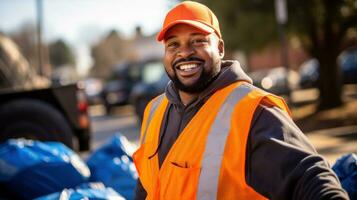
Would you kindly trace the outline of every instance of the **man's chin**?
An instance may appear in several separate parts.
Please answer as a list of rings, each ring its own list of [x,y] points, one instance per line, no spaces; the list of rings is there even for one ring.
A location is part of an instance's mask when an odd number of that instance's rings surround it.
[[[210,74],[202,73],[199,78],[194,81],[193,81],[190,83],[184,83],[177,78],[177,76],[170,76],[170,78],[174,84],[177,89],[183,92],[185,92],[191,94],[196,94],[202,92],[214,81],[218,74]]]
[[[176,88],[181,91],[186,93],[193,94],[199,93],[203,91],[208,85],[205,84],[200,82],[196,82],[191,84],[184,84],[181,82],[174,83]]]

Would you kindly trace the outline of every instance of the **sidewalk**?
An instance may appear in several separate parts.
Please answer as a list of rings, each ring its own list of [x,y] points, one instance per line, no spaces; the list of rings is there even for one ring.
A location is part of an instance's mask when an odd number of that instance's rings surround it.
[[[328,129],[319,130],[310,132],[306,134],[310,141],[314,146],[319,154],[323,155],[329,162],[332,166],[335,162],[337,158],[344,154],[349,153],[353,153],[357,154],[357,124],[352,126],[348,126]]]
[[[308,90],[297,92],[295,94],[295,100],[305,102],[307,101],[307,104],[303,104],[299,106],[292,107],[292,111],[294,120],[298,126],[306,135],[319,153],[325,157],[331,164],[334,164],[337,158],[346,153],[357,153],[357,85],[346,85],[343,89],[343,93],[342,97],[344,104],[338,107],[326,110],[320,111],[317,110],[317,102],[314,98],[318,97],[317,90]]]

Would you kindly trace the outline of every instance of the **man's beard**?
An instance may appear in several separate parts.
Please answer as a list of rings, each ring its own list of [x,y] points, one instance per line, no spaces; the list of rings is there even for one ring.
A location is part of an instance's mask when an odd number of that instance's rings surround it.
[[[190,85],[185,85],[178,79],[177,74],[175,68],[175,64],[173,65],[174,67],[174,74],[173,76],[168,73],[167,73],[176,88],[181,91],[192,94],[199,93],[203,91],[205,89],[218,77],[220,66],[220,62],[216,63],[213,64],[216,66],[212,66],[212,67],[209,71],[205,71],[204,67],[198,79],[194,84]],[[192,61],[197,60],[202,61],[201,59],[195,58],[189,58],[184,61]],[[177,62],[178,63],[182,61]]]

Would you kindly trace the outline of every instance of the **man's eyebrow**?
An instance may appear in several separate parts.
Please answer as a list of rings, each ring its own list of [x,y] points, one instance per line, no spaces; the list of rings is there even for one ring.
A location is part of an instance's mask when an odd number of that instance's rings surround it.
[[[170,41],[168,40],[178,37],[174,35],[172,35],[170,36],[166,38],[165,37],[165,42]]]
[[[190,34],[192,36],[198,36],[196,35],[201,36],[205,36],[209,34],[197,33],[199,32]]]

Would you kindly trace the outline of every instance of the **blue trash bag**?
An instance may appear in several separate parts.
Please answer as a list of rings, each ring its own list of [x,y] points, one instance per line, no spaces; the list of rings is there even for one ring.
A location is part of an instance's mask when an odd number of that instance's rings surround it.
[[[357,200],[357,158],[356,154],[350,153],[351,154],[346,154],[340,157],[333,166],[332,169],[334,170],[338,177],[342,185],[342,186],[347,192],[351,200]]]
[[[62,191],[38,198],[35,199],[38,200],[80,200],[84,199],[89,200],[125,200],[125,199],[111,188],[107,188],[102,184],[104,183],[86,183],[79,186],[74,189],[65,189]]]
[[[130,200],[134,198],[134,191],[136,184],[137,175],[136,170],[128,149],[129,143],[125,137],[117,133],[108,143],[104,145],[93,153],[87,160],[87,164],[90,169],[91,173],[90,182],[103,182],[107,187],[111,187],[127,199]]]
[[[9,198],[26,199],[31,199],[56,192],[61,191],[65,188],[69,188],[74,187],[87,181],[90,175],[89,169],[79,156],[63,144],[58,142],[44,142],[21,139],[11,139],[6,142],[0,144],[0,181],[1,193]]]

